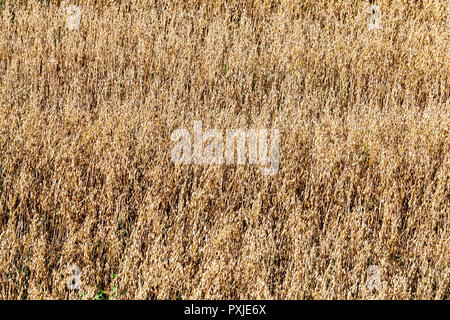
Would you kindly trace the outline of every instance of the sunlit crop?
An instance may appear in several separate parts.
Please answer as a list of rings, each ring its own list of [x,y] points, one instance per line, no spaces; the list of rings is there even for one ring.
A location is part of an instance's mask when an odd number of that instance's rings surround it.
[[[450,299],[450,158],[449,1],[429,0],[418,1],[384,0],[371,3],[362,1],[289,0],[106,1],[2,0],[0,12],[0,299],[439,299]],[[247,164],[222,165],[174,164],[171,160],[171,132],[182,127],[192,130],[195,121],[202,121],[204,128],[235,129],[278,129],[280,141],[280,163],[276,175],[262,175],[258,167]],[[380,27],[369,27],[376,19],[367,9],[372,5],[380,7]],[[66,8],[77,5],[81,14],[68,19]]]

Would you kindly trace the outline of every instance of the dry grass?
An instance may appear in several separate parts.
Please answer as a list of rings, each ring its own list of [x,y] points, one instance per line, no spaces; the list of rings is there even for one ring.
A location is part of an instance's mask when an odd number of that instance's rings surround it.
[[[288,299],[450,299],[450,207],[449,8],[447,0],[399,1],[378,1],[382,14],[383,31],[367,31],[367,2],[302,0],[255,1],[72,1],[83,8],[82,29],[67,31],[58,1],[2,1],[0,24],[0,299],[92,298],[100,288],[111,298]],[[255,165],[174,165],[170,160],[172,130],[185,127],[192,131],[193,120],[201,120],[208,128],[276,128],[280,130],[280,169],[275,176],[262,176]],[[68,264],[81,267],[81,291],[69,291],[66,286]],[[381,272],[381,289],[369,290],[365,284],[368,265],[378,265]]]

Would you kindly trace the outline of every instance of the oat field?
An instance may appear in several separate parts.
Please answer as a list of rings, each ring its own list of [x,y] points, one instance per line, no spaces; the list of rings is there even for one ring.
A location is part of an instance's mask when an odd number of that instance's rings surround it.
[[[380,0],[375,2],[316,0],[172,0],[88,0],[84,1],[30,0],[0,0],[0,299],[450,299],[450,37],[450,7],[447,0]],[[182,127],[192,132],[195,121],[202,121],[204,128],[235,129],[277,128],[280,133],[279,168],[275,175],[262,175],[257,164],[178,164],[171,161],[171,132]],[[380,7],[380,25],[369,29],[370,5]]]

